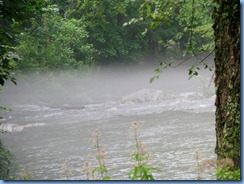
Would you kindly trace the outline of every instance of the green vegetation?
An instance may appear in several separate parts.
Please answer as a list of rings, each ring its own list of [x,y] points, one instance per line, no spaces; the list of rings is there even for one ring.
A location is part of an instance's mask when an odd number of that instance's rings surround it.
[[[8,2],[1,3],[3,14],[0,18],[4,21],[5,26],[0,31],[3,33],[0,38],[2,42],[0,55],[2,64],[0,68],[1,72],[0,81],[1,86],[8,79],[12,80],[15,84],[15,76],[20,76],[16,74],[26,75],[30,72],[48,72],[74,70],[78,71],[83,70],[88,70],[109,64],[127,65],[142,62],[150,63],[159,61],[166,66],[168,62],[176,61],[173,58],[187,57],[193,55],[209,54],[214,49],[211,13],[213,5],[210,0],[206,1],[202,0],[181,1],[177,2],[171,0],[159,1],[155,0],[151,1],[136,1],[132,0],[112,1],[106,0],[102,1],[96,0],[72,0],[62,1],[58,0],[42,1],[32,1],[34,0],[23,1],[19,0],[14,3]],[[197,75],[198,68],[196,63],[189,71],[189,75]],[[205,63],[197,58],[198,62],[202,62],[208,67]],[[16,15],[8,12],[17,12]]]
[[[135,140],[135,144],[136,150],[133,152],[132,157],[132,158],[135,162],[134,168],[129,172],[129,179],[134,180],[154,180],[154,175],[153,177],[152,171],[154,171],[158,170],[157,168],[149,167],[147,166],[148,158],[149,157],[148,152],[142,143],[141,139],[140,141],[139,138],[139,134],[138,132],[139,126],[138,122],[133,122],[132,126],[133,132],[133,136]]]
[[[202,175],[206,170],[215,171],[216,175],[215,176],[217,180],[240,180],[240,169],[234,170],[233,171],[234,164],[233,160],[229,158],[220,159],[216,160],[202,160],[201,156],[199,152],[196,152],[195,157],[195,158],[197,162],[197,171],[198,175],[197,179],[199,180],[203,180],[204,179]]]
[[[16,168],[13,162],[13,156],[10,152],[3,144],[1,140],[0,141],[0,179],[2,180],[6,180],[13,179],[13,172],[15,169]]]
[[[108,174],[108,170],[105,164],[106,162],[106,155],[105,150],[101,147],[100,142],[101,134],[99,130],[97,129],[96,129],[93,140],[94,144],[94,148],[95,148],[97,152],[96,157],[95,157],[97,162],[97,166],[93,168],[92,168],[90,163],[86,162],[85,163],[83,166],[83,172],[85,172],[87,181],[88,180],[110,180],[111,178]]]
[[[16,37],[21,31],[25,25],[27,20],[31,17],[33,17],[38,14],[42,12],[42,8],[44,7],[46,2],[41,0],[29,0],[25,1],[19,0],[13,1],[1,1],[0,4],[0,13],[1,11],[0,18],[1,23],[0,32],[0,85],[3,86],[6,80],[10,80],[14,83],[16,83],[16,80],[13,74],[13,66],[16,61],[18,61],[18,57],[15,52],[14,47],[17,43],[16,42]]]
[[[211,1],[207,1],[199,0],[199,2],[185,1],[175,2],[170,0],[164,1],[134,1],[130,0],[116,1],[101,1],[95,0],[87,1],[83,0],[73,1],[59,1],[51,0],[46,6],[41,15],[35,16],[30,16],[27,24],[17,36],[17,43],[14,55],[21,60],[11,63],[15,70],[24,73],[31,71],[45,71],[51,72],[59,70],[87,70],[95,66],[103,66],[109,63],[123,64],[136,63],[147,60],[149,62],[160,60],[164,63],[169,62],[165,58],[185,56],[191,54],[197,55],[210,52],[213,48],[213,41],[212,20],[210,15],[212,6]]]
[[[92,172],[92,178],[95,179],[96,179],[96,174],[100,175],[100,179],[103,180],[110,180],[110,176],[108,176],[107,172],[108,172],[107,168],[105,164],[105,150],[101,148],[100,143],[100,131],[97,129],[96,128],[94,142],[94,146],[97,151],[96,159],[98,163],[98,166],[93,169]]]
[[[61,70],[75,70],[84,69],[88,70],[94,63],[92,57],[94,50],[92,45],[87,43],[88,34],[85,30],[82,21],[74,19],[66,20],[54,14],[52,15],[46,13],[44,20],[38,23],[36,19],[32,19],[32,27],[27,30],[18,37],[18,40],[21,44],[16,47],[16,51],[21,59],[16,63],[16,68],[24,73],[31,71],[38,71],[51,72]]]
[[[236,170],[233,171],[228,168],[224,168],[226,169],[217,169],[216,171],[217,175],[217,179],[220,180],[240,180],[240,169]]]

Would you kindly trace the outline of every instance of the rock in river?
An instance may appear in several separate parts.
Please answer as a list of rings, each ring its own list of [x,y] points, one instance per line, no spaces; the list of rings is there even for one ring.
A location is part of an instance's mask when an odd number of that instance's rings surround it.
[[[165,98],[165,95],[162,90],[150,89],[142,89],[142,90],[135,92],[126,96],[122,97],[122,103],[125,104],[129,104],[140,103],[154,101],[161,100]]]

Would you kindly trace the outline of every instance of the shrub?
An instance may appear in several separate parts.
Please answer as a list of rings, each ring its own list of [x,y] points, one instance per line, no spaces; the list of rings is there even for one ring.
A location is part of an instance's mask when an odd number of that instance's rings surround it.
[[[1,140],[0,141],[0,180],[6,180],[13,179],[13,176],[12,171],[13,171],[15,167],[13,163],[13,156],[10,152],[3,144]]]

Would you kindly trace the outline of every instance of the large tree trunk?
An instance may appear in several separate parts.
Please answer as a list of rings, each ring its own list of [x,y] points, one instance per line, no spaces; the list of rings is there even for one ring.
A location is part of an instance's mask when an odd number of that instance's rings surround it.
[[[231,158],[234,163],[234,169],[240,169],[240,0],[214,0],[216,7],[213,14],[214,23],[215,45],[215,70],[216,102],[215,101],[216,109],[216,132],[217,142],[215,151],[218,159],[227,158]]]

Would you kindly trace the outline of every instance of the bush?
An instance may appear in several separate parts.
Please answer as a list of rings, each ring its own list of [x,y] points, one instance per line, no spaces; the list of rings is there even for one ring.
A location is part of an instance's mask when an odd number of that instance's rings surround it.
[[[13,179],[13,175],[12,172],[15,167],[14,166],[13,162],[12,162],[13,160],[13,156],[10,152],[3,144],[1,140],[0,141],[0,180],[6,180]]]
[[[216,171],[217,175],[217,179],[220,180],[240,180],[240,169],[232,171],[227,167],[225,168],[218,168]]]
[[[43,15],[43,19],[40,23],[35,19],[32,20],[31,28],[27,29],[23,33],[18,36],[18,40],[20,44],[16,47],[16,51],[21,59],[16,63],[16,68],[22,72],[31,71],[42,71],[49,72],[47,71],[68,70],[75,70],[86,69],[86,70],[95,66],[92,56],[93,56],[94,49],[92,45],[87,43],[88,34],[85,30],[82,20],[70,19],[64,19],[59,16],[51,15]]]

